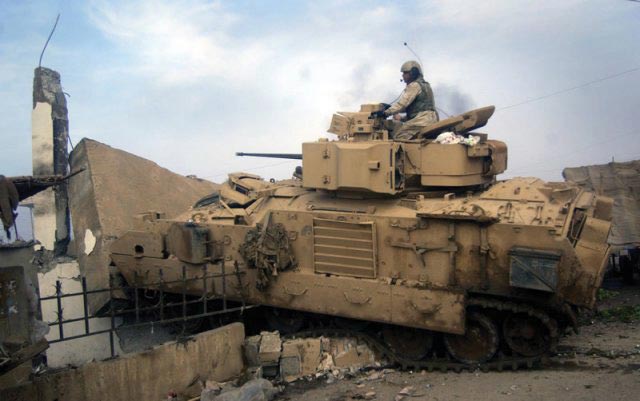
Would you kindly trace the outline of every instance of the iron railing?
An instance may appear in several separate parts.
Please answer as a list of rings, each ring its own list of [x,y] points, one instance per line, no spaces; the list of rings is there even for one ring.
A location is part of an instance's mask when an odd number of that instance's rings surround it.
[[[239,270],[236,263],[232,272],[226,271],[224,262],[220,262],[220,273],[210,273],[208,264],[203,266],[201,275],[188,278],[186,266],[182,266],[182,273],[180,279],[165,281],[163,269],[158,269],[159,280],[154,282],[144,281],[136,274],[132,284],[128,284],[121,280],[119,284],[113,273],[109,274],[109,287],[101,289],[88,289],[86,278],[81,277],[81,292],[65,293],[61,280],[55,281],[55,295],[40,298],[40,306],[47,302],[55,302],[56,321],[46,322],[50,327],[58,332],[58,339],[49,340],[50,344],[108,333],[109,337],[111,357],[116,357],[115,336],[118,329],[131,328],[161,324],[181,323],[183,335],[188,321],[212,316],[244,311],[257,305],[247,305],[242,301],[229,305],[226,292],[227,287],[226,280],[228,276],[233,276],[240,280],[245,273]],[[63,298],[82,297],[82,316],[73,318],[64,318]],[[109,293],[108,303],[101,309],[102,313],[90,313],[89,300],[90,295]],[[84,329],[82,334],[65,335],[65,325],[84,321]],[[91,331],[90,320],[100,318],[110,318],[109,328]],[[189,295],[186,288],[193,283],[201,284],[201,295],[197,296]],[[120,307],[115,293],[129,294],[126,306]],[[147,293],[151,292],[154,302],[150,304],[141,300],[144,296],[141,292]],[[214,284],[209,288],[208,283],[220,278],[221,286],[219,292]],[[126,318],[133,319],[133,323],[117,324],[118,318]],[[168,291],[168,286],[179,284],[179,293]]]

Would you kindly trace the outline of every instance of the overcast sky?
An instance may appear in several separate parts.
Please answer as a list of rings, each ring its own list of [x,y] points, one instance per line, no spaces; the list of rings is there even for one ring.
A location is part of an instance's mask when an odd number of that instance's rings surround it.
[[[64,90],[69,94],[70,134],[74,144],[85,136],[150,159],[174,171],[222,181],[228,172],[241,170],[278,178],[287,178],[297,163],[293,161],[233,157],[235,151],[300,152],[300,143],[333,136],[326,133],[333,111],[356,111],[361,103],[390,102],[403,90],[398,67],[414,55],[402,44],[407,41],[421,59],[427,80],[433,84],[437,107],[451,114],[492,104],[498,108],[484,131],[509,145],[509,169],[502,178],[525,175],[560,181],[562,167],[640,159],[640,3],[626,0],[557,1],[492,0],[402,1],[212,1],[196,0],[164,1],[64,1],[0,0],[0,127],[2,159],[0,175],[31,174],[30,118],[33,69],[58,12],[61,20],[43,58],[43,65],[61,72]]]

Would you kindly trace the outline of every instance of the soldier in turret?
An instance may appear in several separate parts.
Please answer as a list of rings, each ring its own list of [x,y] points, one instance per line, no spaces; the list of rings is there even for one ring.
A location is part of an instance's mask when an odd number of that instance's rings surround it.
[[[384,110],[375,113],[381,117],[387,117],[393,115],[395,120],[404,122],[394,135],[394,139],[410,139],[424,127],[439,121],[439,117],[436,110],[433,93],[429,83],[424,79],[421,66],[418,62],[412,60],[404,63],[401,67],[403,81],[407,84],[405,88],[397,101],[391,105],[383,104]],[[406,117],[400,117],[402,112],[406,112]]]

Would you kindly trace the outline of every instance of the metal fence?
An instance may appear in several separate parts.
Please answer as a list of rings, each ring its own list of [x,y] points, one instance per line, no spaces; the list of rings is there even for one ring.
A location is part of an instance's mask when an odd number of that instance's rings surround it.
[[[55,295],[40,298],[40,306],[48,302],[55,302],[56,321],[47,322],[51,329],[58,331],[58,338],[49,341],[50,344],[108,333],[109,337],[111,357],[116,357],[115,336],[118,329],[165,324],[181,324],[183,334],[189,321],[211,316],[234,313],[241,313],[256,306],[247,305],[242,301],[229,304],[226,293],[227,284],[226,280],[229,275],[239,279],[246,273],[239,271],[237,264],[231,272],[226,271],[224,261],[218,265],[220,269],[219,273],[210,272],[209,264],[203,267],[201,275],[188,278],[186,266],[182,267],[181,277],[176,280],[165,281],[163,269],[158,269],[159,280],[154,282],[143,282],[137,274],[131,286],[113,274],[109,274],[109,287],[102,289],[88,289],[86,278],[81,277],[81,291],[77,292],[65,293],[62,282],[58,279],[55,284]],[[73,318],[64,318],[63,298],[81,298],[83,310],[82,316]],[[109,293],[109,302],[101,309],[101,313],[90,313],[89,298],[92,294],[102,294]],[[110,318],[110,326],[106,329],[91,331],[90,320],[100,318]],[[81,334],[65,335],[65,325],[83,321],[84,329]],[[195,283],[199,296],[188,295],[187,288]],[[217,289],[214,285],[208,287],[208,282],[220,278],[221,288]],[[121,297],[116,298],[114,294],[127,294],[124,306]],[[118,325],[117,323],[120,318],[134,322]],[[181,289],[178,293],[167,289],[172,285]]]

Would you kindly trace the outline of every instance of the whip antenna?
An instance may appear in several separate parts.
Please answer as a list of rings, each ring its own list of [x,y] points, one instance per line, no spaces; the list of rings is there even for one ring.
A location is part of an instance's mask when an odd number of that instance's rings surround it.
[[[416,52],[409,46],[407,42],[404,42],[404,46],[416,57],[422,67],[424,68],[424,65],[422,61]]]

